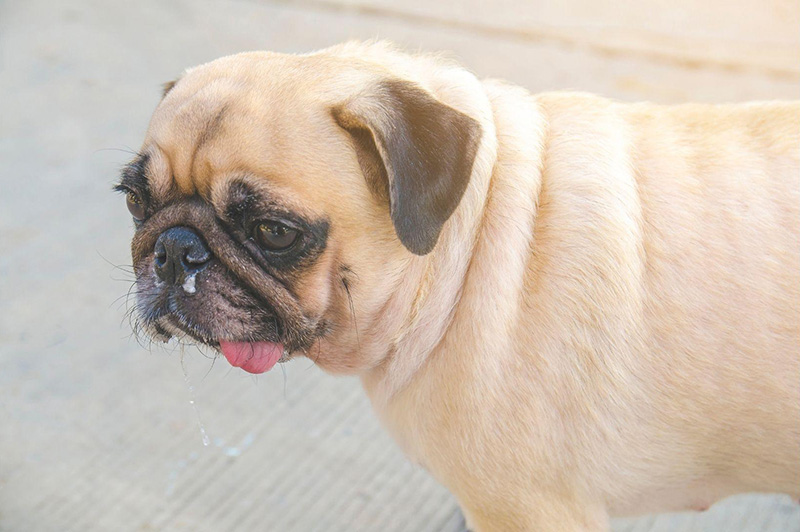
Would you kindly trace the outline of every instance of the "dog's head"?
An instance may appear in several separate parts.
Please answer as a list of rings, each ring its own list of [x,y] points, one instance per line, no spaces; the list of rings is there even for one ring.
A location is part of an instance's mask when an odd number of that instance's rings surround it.
[[[482,131],[475,120],[442,102],[425,88],[373,62],[325,53],[303,56],[251,53],[224,58],[193,69],[165,88],[165,95],[153,116],[140,154],[125,168],[119,185],[137,227],[132,244],[139,319],[151,336],[165,340],[179,334],[219,349],[235,365],[257,374],[296,354],[305,354],[330,370],[353,372],[373,364],[376,355],[360,351],[353,299],[355,293],[365,323],[386,306],[408,263],[430,253],[467,187]]]

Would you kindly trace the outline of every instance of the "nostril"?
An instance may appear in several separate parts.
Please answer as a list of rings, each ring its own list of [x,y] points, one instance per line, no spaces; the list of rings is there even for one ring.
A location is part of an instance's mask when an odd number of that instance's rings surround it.
[[[184,260],[186,264],[197,267],[202,265],[209,261],[211,257],[210,253],[205,249],[198,246],[194,246],[187,250]]]
[[[212,254],[201,238],[193,229],[179,226],[165,230],[158,238],[154,246],[153,252],[154,269],[157,276],[164,281],[173,284],[182,284],[187,276],[191,276],[205,267],[212,258]]]
[[[164,245],[159,241],[156,245],[154,252],[154,261],[156,266],[162,267],[166,264],[167,258],[167,251]]]

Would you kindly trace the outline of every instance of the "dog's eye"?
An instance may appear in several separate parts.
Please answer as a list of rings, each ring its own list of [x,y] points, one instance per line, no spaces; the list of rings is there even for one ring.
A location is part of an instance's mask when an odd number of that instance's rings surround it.
[[[253,237],[257,244],[263,249],[270,251],[281,251],[287,249],[293,245],[297,239],[299,232],[279,222],[273,221],[265,221],[256,225],[253,231]]]
[[[143,203],[137,194],[129,190],[126,195],[126,201],[127,207],[130,213],[136,221],[142,221],[145,217],[145,208]]]

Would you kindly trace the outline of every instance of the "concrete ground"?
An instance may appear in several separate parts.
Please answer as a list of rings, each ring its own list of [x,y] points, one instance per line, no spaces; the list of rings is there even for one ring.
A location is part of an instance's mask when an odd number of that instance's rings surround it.
[[[670,1],[641,0],[532,2],[342,0],[278,1],[91,1],[0,0],[0,435],[0,531],[458,531],[463,527],[453,498],[421,470],[409,464],[377,424],[357,380],[326,376],[301,359],[256,379],[187,347],[184,357],[188,384],[177,346],[143,348],[130,338],[125,312],[131,279],[127,246],[132,230],[123,199],[109,192],[120,167],[138,146],[163,82],[174,78],[183,68],[240,50],[306,51],[351,38],[387,37],[411,49],[447,50],[481,76],[503,77],[534,90],[581,89],[626,100],[683,101],[728,101],[798,97],[800,74],[800,7],[794,0]],[[726,500],[705,513],[652,516],[614,522],[614,531],[800,531],[800,508],[783,497],[743,496]]]

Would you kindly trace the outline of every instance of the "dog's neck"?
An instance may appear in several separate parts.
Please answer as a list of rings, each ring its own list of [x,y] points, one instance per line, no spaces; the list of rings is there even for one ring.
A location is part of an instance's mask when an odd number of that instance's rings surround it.
[[[468,190],[453,217],[446,225],[434,252],[411,262],[403,285],[395,296],[407,299],[401,305],[410,309],[382,364],[361,376],[365,389],[378,410],[409,383],[431,357],[446,349],[447,339],[459,317],[459,306],[468,305],[470,318],[476,321],[506,319],[492,315],[493,298],[517,297],[521,292],[529,242],[516,242],[530,238],[541,182],[541,146],[512,146],[510,153],[498,154],[497,136],[518,127],[543,129],[532,96],[530,113],[521,117],[518,109],[508,109],[499,95],[508,90],[521,90],[487,82],[475,94],[485,95],[483,101],[473,103],[469,114],[479,120],[483,129],[482,144],[475,162]],[[480,290],[470,285],[473,269],[485,267],[498,261],[519,265],[508,270],[519,273],[519,279],[494,279],[490,271],[476,272],[482,283]],[[458,325],[460,336],[467,330],[475,340],[461,338],[460,345],[472,345],[478,357],[487,347],[478,330],[471,323]],[[527,183],[509,182],[509,164],[511,173],[523,171],[531,177]],[[513,219],[521,215],[524,219]]]

